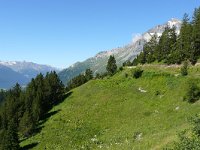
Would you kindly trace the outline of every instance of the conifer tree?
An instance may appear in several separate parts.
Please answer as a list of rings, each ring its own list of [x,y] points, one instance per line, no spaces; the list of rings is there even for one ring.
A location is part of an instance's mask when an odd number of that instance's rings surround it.
[[[195,9],[192,22],[192,36],[191,51],[190,60],[192,64],[195,64],[200,55],[200,7],[196,9]]]
[[[25,137],[29,137],[33,131],[35,127],[35,124],[33,118],[31,114],[28,110],[26,110],[23,115],[21,119],[20,118],[19,128],[19,132]]]
[[[165,30],[162,34],[162,35],[159,40],[158,46],[156,50],[157,50],[156,57],[158,61],[166,60],[164,61],[167,62],[168,58],[170,55],[172,51],[174,44],[175,46],[176,40],[176,36],[175,27],[169,28],[168,25],[165,29]]]
[[[5,130],[3,139],[2,144],[2,149],[5,150],[19,150],[20,148],[19,144],[19,140],[17,128],[16,124],[14,119],[13,119],[9,121],[8,128],[9,129]]]
[[[179,54],[181,61],[184,61],[184,59],[188,59],[190,58],[191,50],[192,34],[192,27],[190,23],[189,24],[189,19],[188,14],[184,14],[183,20],[182,21],[182,25],[180,31],[180,33],[178,37],[177,44],[177,51]]]
[[[85,73],[85,77],[87,81],[91,80],[93,77],[93,73],[91,69],[86,69]]]
[[[145,64],[147,61],[147,48],[145,44],[144,46],[143,53],[142,51],[138,57],[138,59],[141,64]]]
[[[144,47],[144,51],[146,51],[146,61],[147,63],[151,63],[155,61],[155,55],[154,55],[157,45],[157,35],[155,35],[157,34],[153,35],[149,42],[146,43]]]
[[[134,59],[132,63],[134,65],[132,66],[137,66],[139,62],[139,55],[137,55],[135,59]]]
[[[106,69],[109,75],[114,75],[116,73],[117,69],[116,61],[114,56],[110,56],[108,60],[107,66]]]
[[[45,85],[45,99],[44,106],[45,104],[45,109],[48,109],[45,111],[49,111],[47,110],[49,109],[61,99],[63,98],[64,89],[64,85],[63,85],[55,71],[52,72],[48,73],[47,73],[44,81]]]
[[[39,121],[39,118],[40,120],[42,116],[45,112],[45,106],[44,101],[45,97],[44,88],[44,78],[42,74],[39,74],[35,79],[36,88],[35,91],[36,89],[35,93],[36,92],[34,96],[32,107],[32,112],[35,120],[38,121]]]

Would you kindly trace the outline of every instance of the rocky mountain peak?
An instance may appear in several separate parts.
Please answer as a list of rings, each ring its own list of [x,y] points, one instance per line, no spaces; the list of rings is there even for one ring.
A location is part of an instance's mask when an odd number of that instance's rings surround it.
[[[119,65],[128,60],[132,61],[136,56],[142,52],[144,44],[150,40],[152,36],[156,34],[159,38],[160,37],[168,25],[171,29],[174,25],[176,27],[176,31],[178,35],[181,27],[181,21],[177,19],[173,18],[163,24],[159,25],[158,25],[152,28],[146,32],[142,34],[138,34],[132,41],[132,42],[122,47],[111,49],[113,50],[103,51],[99,52],[98,54],[93,57],[89,58],[86,60],[82,62],[76,63],[70,67],[60,72],[59,75],[63,83],[67,83],[70,79],[79,74],[83,72],[88,68],[93,69],[91,70],[95,73],[100,73],[105,71],[106,65],[108,58],[110,55],[114,55],[118,64]]]

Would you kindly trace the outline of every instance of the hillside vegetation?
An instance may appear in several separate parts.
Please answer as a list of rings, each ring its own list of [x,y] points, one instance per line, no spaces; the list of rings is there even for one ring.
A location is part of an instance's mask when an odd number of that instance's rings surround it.
[[[79,87],[74,89],[67,94],[67,98],[61,103],[53,108],[39,124],[38,131],[35,135],[27,139],[22,140],[21,145],[25,149],[31,148],[36,149],[73,150],[77,149],[92,150],[98,149],[121,150],[134,149],[139,150],[154,149],[161,149],[166,147],[166,145],[170,145],[173,141],[177,139],[177,133],[185,129],[190,128],[189,118],[199,113],[199,108],[200,104],[198,101],[194,103],[189,103],[183,100],[184,95],[185,95],[188,83],[191,79],[200,81],[200,76],[199,72],[200,68],[198,65],[190,67],[187,76],[181,76],[180,71],[180,66],[175,65],[171,66],[159,65],[143,65],[141,67],[144,71],[141,77],[137,79],[132,77],[132,71],[134,67],[125,68],[124,70],[117,73],[112,77],[108,77],[101,79],[92,80],[85,84]]]

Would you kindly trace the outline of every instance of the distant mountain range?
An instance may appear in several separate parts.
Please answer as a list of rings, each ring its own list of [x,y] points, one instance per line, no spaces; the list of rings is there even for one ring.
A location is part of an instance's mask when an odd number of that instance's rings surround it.
[[[60,78],[63,82],[65,84],[72,78],[83,72],[88,68],[89,68],[95,73],[93,74],[105,72],[108,58],[110,55],[114,55],[116,59],[118,66],[122,65],[122,63],[128,60],[132,61],[143,49],[144,44],[149,41],[154,34],[155,34],[159,37],[161,36],[167,25],[171,28],[175,25],[177,34],[179,34],[181,26],[181,21],[177,19],[172,18],[172,19],[165,23],[161,25],[158,25],[144,33],[135,37],[131,43],[123,47],[117,48],[107,51],[103,51],[99,53],[95,56],[88,59],[82,62],[78,62],[67,68],[58,73]]]
[[[181,21],[177,19],[172,19],[170,20],[164,24],[156,26],[155,27],[140,35],[137,35],[130,44],[128,44],[122,47],[106,51],[103,51],[92,57],[82,62],[78,62],[67,68],[59,72],[58,74],[60,78],[63,82],[65,84],[71,79],[79,74],[84,72],[87,68],[89,68],[95,73],[93,74],[105,72],[108,58],[110,55],[114,55],[116,59],[118,66],[122,65],[122,63],[128,60],[132,61],[143,49],[144,44],[151,39],[151,37],[156,33],[158,37],[161,36],[166,26],[172,27],[175,26],[178,35],[181,27]],[[54,70],[58,72],[59,70],[56,68],[46,65],[42,65],[30,62],[22,61],[23,62],[17,61],[0,61],[0,88],[4,88],[6,89],[12,87],[17,82],[21,84],[21,85],[25,85],[33,78],[39,73],[46,74],[46,72],[49,72]]]
[[[25,85],[33,78],[38,74],[40,73],[45,74],[48,72],[53,71],[59,71],[58,69],[47,65],[42,65],[30,62],[22,61],[24,62],[16,61],[10,61],[4,62],[6,61],[0,61],[0,88],[6,89],[11,87],[17,83],[17,82],[23,86],[24,85]]]

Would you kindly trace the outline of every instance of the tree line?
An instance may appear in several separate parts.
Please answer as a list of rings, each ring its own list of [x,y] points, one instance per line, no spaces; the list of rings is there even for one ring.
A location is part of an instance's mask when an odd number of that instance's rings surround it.
[[[82,85],[92,79],[93,79],[93,73],[91,69],[86,69],[86,71],[82,74],[78,74],[80,75],[76,76],[70,80],[67,84],[66,89],[66,91],[70,91],[72,89]]]
[[[64,86],[60,80],[55,72],[50,72],[45,75],[39,74],[36,78],[32,79],[24,90],[18,83],[11,89],[7,91],[0,90],[0,103],[1,107],[0,112],[0,150],[16,150],[20,149],[19,142],[19,138],[25,138],[29,137],[33,134],[36,129],[39,122],[52,107],[58,103],[62,99],[65,92],[77,87],[89,81],[94,78],[93,73],[91,69],[87,69],[84,73],[77,76],[71,79],[68,83],[66,89],[64,89]],[[145,44],[143,50],[137,57],[133,62],[128,61],[123,64],[124,66],[142,64],[156,62],[154,61],[163,62],[169,64],[179,64],[188,59],[192,64],[196,63],[200,56],[200,8],[196,8],[194,12],[193,17],[191,22],[187,14],[184,15],[182,24],[179,35],[177,35],[175,27],[171,28],[167,26],[161,37],[153,36],[150,41]],[[96,74],[96,78],[102,78],[106,76],[113,76],[117,72],[117,68],[116,61],[114,56],[110,56],[108,60],[106,68],[107,72],[100,74]],[[142,71],[138,71],[139,75],[143,72]]]
[[[158,62],[162,62],[168,64],[180,64],[186,60],[188,60],[194,65],[200,57],[200,7],[195,9],[192,19],[189,18],[187,14],[184,14],[180,31],[179,35],[177,35],[175,26],[171,28],[167,25],[164,31],[160,37],[157,37],[157,34],[153,35],[149,42],[146,43],[143,48],[143,52],[140,53],[133,61],[133,62],[128,61],[123,64],[125,66],[135,65],[140,64],[151,63],[156,61]]]
[[[60,80],[55,72],[51,72],[44,75],[40,74],[28,84],[26,88],[24,89],[17,83],[13,88],[5,92],[1,92],[0,97],[4,97],[4,100],[0,110],[0,149],[5,150],[16,150],[20,149],[19,142],[19,138],[26,138],[31,136],[34,132],[39,122],[49,110],[61,100],[62,100],[64,92],[64,86]]]
[[[79,86],[80,86],[94,78],[94,77],[93,73],[94,74],[92,70],[88,68],[85,72],[80,74],[77,76],[76,76],[70,80],[67,84],[66,89],[68,91]],[[109,75],[111,76],[115,74],[117,71],[117,67],[115,57],[111,55],[108,60],[106,68],[107,71],[103,73],[97,73],[95,77],[97,79],[101,79]]]

